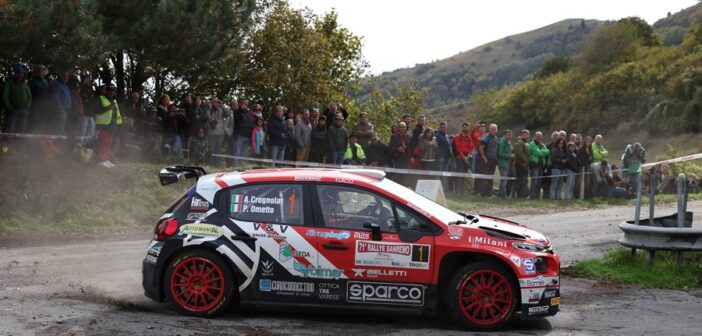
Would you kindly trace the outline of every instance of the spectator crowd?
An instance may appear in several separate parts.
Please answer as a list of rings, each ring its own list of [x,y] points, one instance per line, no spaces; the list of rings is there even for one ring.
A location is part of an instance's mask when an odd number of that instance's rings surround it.
[[[657,181],[657,192],[674,192],[675,185],[666,164],[656,166],[653,170],[641,170],[646,160],[644,147],[639,143],[628,144],[620,157],[611,158],[602,135],[591,136],[554,130],[546,140],[541,131],[522,130],[513,136],[510,130],[498,131],[498,125],[479,121],[472,124],[464,122],[457,134],[449,133],[447,122],[440,122],[436,129],[430,128],[424,115],[414,120],[407,114],[394,124],[390,137],[384,140],[375,130],[369,113],[361,112],[356,123],[350,124],[348,111],[339,103],[331,103],[322,112],[317,106],[295,112],[281,103],[271,108],[271,117],[264,117],[264,105],[243,98],[224,101],[217,97],[206,99],[186,93],[176,101],[164,94],[150,107],[141,92],[135,91],[126,99],[118,99],[115,86],[109,85],[95,86],[90,75],[77,76],[62,70],[54,80],[47,80],[45,66],[33,66],[30,76],[28,67],[18,64],[12,68],[13,76],[1,86],[2,99],[1,120],[3,133],[29,134],[34,133],[66,135],[77,140],[78,149],[95,148],[97,165],[110,169],[117,157],[131,145],[138,144],[142,156],[145,160],[188,162],[197,165],[208,164],[218,168],[224,166],[241,167],[239,159],[224,159],[215,154],[226,154],[240,158],[270,158],[277,166],[283,161],[295,162],[301,166],[307,162],[393,168],[481,174],[472,179],[473,194],[484,196],[557,199],[604,197],[631,197],[636,193],[640,180],[649,181],[652,173]],[[464,176],[440,177],[445,191],[462,197],[469,186]],[[398,174],[393,179],[411,188],[416,181],[416,175]],[[691,176],[692,191],[696,193],[696,180]]]

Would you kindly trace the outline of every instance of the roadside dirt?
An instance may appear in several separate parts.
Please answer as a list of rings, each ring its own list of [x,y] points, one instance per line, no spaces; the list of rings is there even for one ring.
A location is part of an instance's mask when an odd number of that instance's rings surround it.
[[[178,315],[164,303],[156,303],[143,296],[140,268],[150,233],[142,232],[116,237],[102,235],[32,240],[27,237],[4,236],[0,241],[0,335],[128,335],[133,334],[168,335],[217,335],[221,334],[256,335],[386,335],[464,335],[445,315],[430,319],[376,316],[350,316],[335,314],[274,313],[250,311],[232,313],[217,319],[197,319]],[[682,291],[654,290],[600,283],[591,280],[565,277],[562,281],[562,311],[555,317],[530,321],[515,321],[499,335],[574,335],[626,334],[631,335],[690,335],[699,333],[699,309],[702,305],[702,290]],[[611,207],[603,209],[571,211],[546,214],[530,214],[506,217],[539,230],[550,236],[565,266],[577,260],[596,257],[606,250],[616,247],[620,234],[617,224],[634,216],[632,207]],[[690,203],[689,210],[698,214],[702,213],[702,201]],[[671,206],[656,209],[659,214],[672,214],[675,209]],[[15,245],[5,243],[13,240],[23,243]],[[502,213],[481,212],[498,216]],[[695,218],[698,226],[702,219]]]

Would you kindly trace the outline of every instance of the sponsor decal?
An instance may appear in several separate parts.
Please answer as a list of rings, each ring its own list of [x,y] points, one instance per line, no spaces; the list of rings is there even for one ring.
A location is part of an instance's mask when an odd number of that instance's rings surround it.
[[[235,213],[246,213],[269,214],[275,213],[277,208],[279,209],[283,204],[283,197],[265,197],[249,196],[238,194],[231,195],[230,212]],[[295,202],[295,194],[293,193],[290,197],[291,205]],[[294,212],[294,206],[291,207],[290,211],[292,216]]]
[[[339,283],[319,283],[318,298],[325,300],[339,300],[340,296],[337,292],[333,292],[340,289]]]
[[[431,216],[429,213],[422,209],[409,202],[405,204],[406,205],[416,211],[428,218],[431,218]]]
[[[294,179],[294,181],[321,181],[321,177],[317,176],[295,176]]]
[[[550,302],[552,306],[559,305],[560,303],[560,297],[555,297],[553,298],[552,298]]]
[[[553,277],[544,277],[542,274],[533,278],[520,279],[519,281],[521,288],[536,287],[546,287],[553,288],[558,286],[559,282],[559,276]]]
[[[354,273],[354,277],[376,278],[379,277],[407,277],[407,271],[403,270],[374,269],[352,269]]]
[[[307,282],[285,281],[281,281],[266,279],[261,279],[259,283],[259,291],[264,292],[270,292],[280,296],[312,296],[315,292],[315,284]]]
[[[146,262],[153,264],[156,264],[158,259],[157,256],[154,256],[149,254],[149,255],[146,256]]]
[[[546,289],[548,290],[544,291],[544,298],[552,298],[556,297],[557,294],[558,296],[558,290],[554,289]]]
[[[482,245],[492,246],[497,247],[502,247],[506,249],[507,245],[506,241],[501,240],[497,240],[490,237],[485,237],[469,236],[468,238],[468,242],[474,247],[478,247]]]
[[[335,180],[336,183],[340,183],[353,184],[354,182],[354,180],[353,179],[338,177],[336,177]]]
[[[426,245],[399,243],[380,243],[374,242],[356,241],[355,265],[360,266],[380,266],[401,268],[422,269],[429,269],[429,261],[430,245]]]
[[[327,239],[333,239],[342,240],[350,238],[351,236],[350,232],[346,231],[337,232],[335,231],[319,231],[311,229],[306,231],[306,235],[308,236],[315,237],[319,237]]]
[[[361,242],[357,242],[357,252],[361,253],[372,252],[387,254],[393,254],[409,256],[411,253],[411,244],[393,244],[381,243]]]
[[[528,274],[534,274],[536,271],[535,267],[534,260],[529,258],[525,258],[523,261],[524,267],[525,272]]]
[[[259,284],[259,291],[264,292],[271,292],[272,288],[272,281],[269,279],[260,279]]]
[[[347,301],[351,303],[385,304],[400,305],[423,305],[424,301],[424,286],[413,284],[391,283],[349,281],[347,288]]]
[[[549,306],[535,306],[537,307],[532,307],[528,308],[528,315],[533,315],[547,313],[549,309]]]
[[[462,238],[458,236],[450,236],[448,237],[452,240],[459,240]]]
[[[159,256],[163,245],[161,244],[156,244],[152,246],[151,246],[147,252],[147,254],[152,256],[157,257]]]
[[[517,266],[520,266],[521,260],[518,256],[511,256],[510,258],[513,263]]]
[[[530,289],[532,290],[529,290],[528,298],[528,302],[539,302],[541,298],[542,290],[538,290],[537,288],[536,290]]]
[[[292,248],[287,242],[281,242],[279,246],[279,259],[281,262],[285,262],[295,257],[310,258],[310,253],[306,251],[294,250]]]
[[[280,225],[260,223],[254,223],[253,225],[255,232],[251,235],[256,238],[268,238],[281,240],[285,240],[286,236],[283,235],[287,230],[290,227],[286,225]],[[276,225],[279,228],[276,231]]]
[[[337,269],[331,269],[319,267],[316,267],[312,265],[307,266],[303,264],[293,260],[293,266],[294,270],[301,273],[303,277],[312,278],[334,279],[338,279],[343,274],[343,270]]]
[[[261,262],[262,268],[261,267],[262,272],[261,276],[273,276],[274,262],[270,260],[266,260]]]
[[[198,212],[199,213],[188,213],[186,217],[186,220],[202,220],[206,218],[206,213],[202,213]]]
[[[202,236],[217,235],[224,235],[224,230],[222,227],[210,224],[200,223],[194,223],[182,225],[179,229],[179,234],[192,235]]]
[[[368,232],[354,232],[354,239],[359,239],[368,240],[371,238],[371,234]]]
[[[194,211],[201,210],[208,210],[210,206],[209,202],[206,201],[198,197],[193,197],[191,201],[191,210],[196,210]]]
[[[457,226],[453,225],[449,225],[451,226],[448,226],[448,234],[453,237],[459,237],[459,238],[463,236],[464,230],[462,227]]]

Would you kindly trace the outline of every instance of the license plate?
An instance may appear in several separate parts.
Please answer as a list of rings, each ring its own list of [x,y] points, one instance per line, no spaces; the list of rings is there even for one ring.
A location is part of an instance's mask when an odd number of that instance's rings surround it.
[[[551,306],[559,305],[560,303],[560,297],[556,297],[551,299]]]

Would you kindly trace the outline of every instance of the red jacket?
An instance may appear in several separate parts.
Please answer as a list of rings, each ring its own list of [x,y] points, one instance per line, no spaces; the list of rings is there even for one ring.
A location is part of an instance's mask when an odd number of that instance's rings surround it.
[[[479,146],[480,142],[487,132],[484,130],[480,131],[478,127],[474,127],[471,132],[471,137],[474,145],[475,143],[476,145],[476,150],[478,149],[477,146]]]
[[[456,151],[455,155],[457,159],[463,159],[469,155],[472,151],[474,149],[474,145],[472,137],[468,135],[464,135],[463,133],[455,134],[454,140]]]

